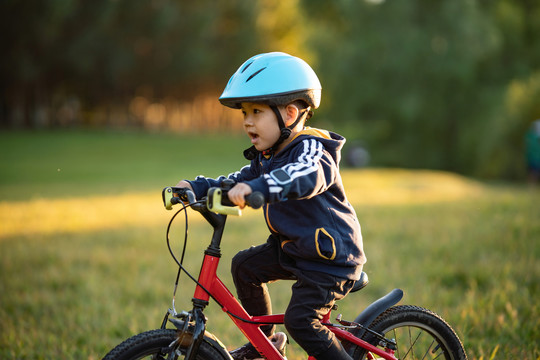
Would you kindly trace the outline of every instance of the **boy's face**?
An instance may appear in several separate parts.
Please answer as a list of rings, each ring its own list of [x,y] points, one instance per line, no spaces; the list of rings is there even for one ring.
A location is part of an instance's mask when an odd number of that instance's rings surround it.
[[[243,127],[244,125],[244,130],[257,150],[262,151],[272,147],[280,137],[280,131],[276,116],[270,107],[266,104],[250,103],[241,103],[241,109],[244,116]]]

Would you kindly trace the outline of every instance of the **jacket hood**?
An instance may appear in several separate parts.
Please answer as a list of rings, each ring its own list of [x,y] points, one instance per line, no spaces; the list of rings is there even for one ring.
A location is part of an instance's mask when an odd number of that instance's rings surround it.
[[[291,143],[286,146],[288,147],[297,143],[303,140],[307,137],[314,137],[321,142],[334,159],[334,160],[338,165],[341,158],[341,151],[346,141],[344,137],[336,133],[327,130],[315,128],[307,127],[303,129],[303,130],[296,134]]]

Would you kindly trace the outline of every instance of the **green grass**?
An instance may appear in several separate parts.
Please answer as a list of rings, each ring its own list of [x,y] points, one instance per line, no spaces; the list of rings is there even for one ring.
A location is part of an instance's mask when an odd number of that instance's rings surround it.
[[[234,170],[246,163],[240,155],[247,142],[237,137],[192,138],[158,134],[86,132],[9,132],[0,134],[0,359],[44,359],[53,358],[98,359],[119,342],[136,333],[158,327],[170,303],[176,268],[167,251],[164,238],[166,224],[171,214],[160,207],[160,189],[182,178],[203,174],[216,175]],[[364,269],[370,277],[369,287],[341,301],[339,311],[350,320],[373,300],[397,286],[405,291],[403,303],[419,305],[435,311],[444,317],[460,335],[471,359],[539,359],[540,313],[539,306],[540,260],[540,190],[525,186],[485,184],[446,173],[384,169],[343,170],[343,177],[362,226],[368,262]],[[239,250],[265,240],[267,232],[260,212],[248,211],[243,218],[229,218],[219,276],[233,289],[229,271],[230,259]],[[208,307],[208,328],[231,348],[246,341],[215,303]],[[210,232],[204,222],[192,213],[186,264],[194,274],[198,274],[199,258]],[[291,282],[278,282],[270,286],[276,312],[285,309]],[[177,301],[177,309],[189,309],[193,286],[183,275]],[[296,344],[291,343],[288,350],[289,360],[304,359]],[[182,229],[180,220],[174,227],[175,248],[180,250]]]
[[[205,137],[158,134],[146,134],[138,132],[62,131],[58,132],[12,132],[0,133],[0,165],[0,199],[15,200],[23,200],[29,198],[51,198],[101,194],[113,194],[152,189],[163,187],[179,180],[179,177],[191,178],[201,174],[197,171],[208,171],[213,177],[241,166],[246,163],[241,154],[243,150],[251,144],[239,135],[227,136],[210,135]],[[225,161],[216,161],[216,157],[224,157]]]

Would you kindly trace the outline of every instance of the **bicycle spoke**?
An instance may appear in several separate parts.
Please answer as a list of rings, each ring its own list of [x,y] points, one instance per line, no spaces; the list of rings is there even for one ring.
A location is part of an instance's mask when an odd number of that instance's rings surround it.
[[[426,352],[423,357],[422,360],[424,360],[429,353],[431,348],[435,342],[435,340],[432,340],[432,341]]]
[[[432,360],[436,359],[455,360],[466,360],[467,358],[462,345],[459,339],[451,327],[442,319],[437,315],[428,310],[412,306],[403,305],[392,308],[382,315],[379,318],[372,327],[373,330],[379,332],[387,338],[393,338],[395,341],[395,357],[401,360]],[[363,357],[357,357],[354,359],[366,359]],[[376,343],[373,338],[369,341]],[[359,350],[357,354],[362,354]],[[380,348],[384,346],[379,344]]]
[[[400,350],[397,334],[397,332],[395,328],[393,331],[393,338],[396,339],[396,353],[398,358],[402,358],[398,355],[400,354]]]
[[[446,355],[445,354],[437,340],[431,337],[431,335],[422,329],[411,326],[393,329],[387,335],[393,334],[393,338],[397,340],[396,349],[396,357],[400,359],[417,359],[426,360],[430,359],[434,360]],[[401,356],[402,351],[406,350],[405,355]],[[407,344],[406,348],[403,344]]]
[[[440,344],[438,343],[436,344],[438,345],[434,348],[432,352],[433,354],[437,353],[437,351],[441,350],[438,354],[434,359],[435,359],[439,358],[442,355],[444,355],[444,351],[442,349]]]
[[[411,327],[408,327],[408,333],[409,341],[410,345],[408,350],[406,354],[404,355],[403,359],[406,359],[410,352],[411,353],[412,351],[412,355],[413,359],[415,358],[414,351],[414,347],[416,343],[420,337],[422,333],[421,330],[418,334],[414,340],[415,341],[411,341],[413,336],[412,337],[411,331]]]

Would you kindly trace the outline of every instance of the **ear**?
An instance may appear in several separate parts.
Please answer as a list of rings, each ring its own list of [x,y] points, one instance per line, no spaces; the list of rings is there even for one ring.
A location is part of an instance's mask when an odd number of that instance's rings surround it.
[[[287,126],[289,126],[295,122],[299,114],[299,110],[296,106],[292,104],[288,104],[285,108],[286,118],[284,119],[286,127]]]

